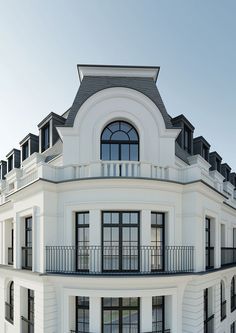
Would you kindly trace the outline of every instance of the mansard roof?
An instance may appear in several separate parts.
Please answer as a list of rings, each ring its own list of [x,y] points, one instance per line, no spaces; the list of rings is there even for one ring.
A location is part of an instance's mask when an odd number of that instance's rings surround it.
[[[168,128],[173,128],[171,121],[171,117],[168,114],[159,92],[155,83],[159,72],[159,67],[144,67],[122,66],[93,66],[85,65],[83,66],[78,66],[81,83],[74,101],[68,115],[65,125],[67,127],[72,127],[77,114],[80,108],[86,100],[94,94],[105,89],[117,87],[130,88],[142,93],[152,100],[162,114],[167,129]]]

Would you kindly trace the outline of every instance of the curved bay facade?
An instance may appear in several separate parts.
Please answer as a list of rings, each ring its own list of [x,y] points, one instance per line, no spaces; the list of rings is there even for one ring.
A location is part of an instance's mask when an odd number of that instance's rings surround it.
[[[82,65],[78,67],[81,83],[73,105],[62,115],[51,113],[39,123],[39,135],[28,134],[20,143],[20,149],[13,149],[0,164],[0,332],[43,333],[201,333],[227,333],[236,331],[236,268],[236,216],[235,175],[217,152],[210,152],[210,144],[202,137],[194,138],[194,127],[183,115],[173,118],[168,114],[156,86],[159,67],[119,67]]]

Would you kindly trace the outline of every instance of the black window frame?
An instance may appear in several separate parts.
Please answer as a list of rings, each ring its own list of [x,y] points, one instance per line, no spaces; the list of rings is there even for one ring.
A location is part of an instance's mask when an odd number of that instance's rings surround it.
[[[192,142],[191,137],[192,133],[190,129],[185,125],[184,126],[184,136],[183,140],[184,144],[183,147],[184,145],[184,150],[187,151],[190,155],[192,150],[191,140]]]
[[[102,323],[101,332],[104,333],[104,311],[118,311],[118,319],[119,317],[118,329],[119,333],[123,333],[122,330],[123,319],[122,312],[125,311],[130,310],[130,311],[134,310],[138,311],[138,324],[137,322],[138,328],[137,326],[138,332],[136,333],[140,333],[140,298],[138,297],[117,298],[112,298],[106,297],[108,298],[102,298],[102,308],[101,306],[102,314]],[[137,305],[133,306],[132,305],[124,306],[122,303],[124,299],[137,299]],[[112,305],[110,306],[104,305],[104,300],[107,299],[118,299],[118,305]],[[112,329],[111,331],[108,333],[112,333]]]
[[[9,156],[8,159],[8,172],[10,172],[14,167],[14,162],[13,164],[14,160],[13,154]]]
[[[29,157],[30,151],[29,152],[30,148],[29,141],[28,139],[22,146],[22,161],[23,161]]]
[[[209,315],[209,288],[205,288],[207,289],[204,289],[204,320],[204,333],[212,333],[211,329],[209,332],[208,327],[208,323],[212,320],[214,320],[214,314]]]
[[[164,333],[165,331],[165,296],[153,296],[152,299],[152,332],[157,333]],[[157,327],[159,322],[156,317],[156,320],[154,320],[153,315],[154,311],[159,309],[161,308],[162,310],[162,322],[161,320],[162,325],[162,329],[155,329],[155,327]],[[162,300],[161,304],[155,303],[154,300],[158,299],[156,298],[161,298]]]
[[[207,217],[205,217],[205,255],[206,261],[205,265],[206,270],[212,269],[214,268],[214,247],[211,246],[211,236],[212,222],[211,218]],[[210,257],[212,257],[213,255],[213,258]],[[212,258],[213,260],[211,260]]]
[[[35,300],[34,290],[30,289],[28,289],[28,296],[27,303],[28,309],[27,313],[28,315],[28,319],[30,323],[34,324],[35,312],[35,307],[34,298]]]
[[[85,244],[85,241],[81,242],[84,244],[80,245],[79,246],[80,241],[78,237],[78,233],[82,231],[83,235],[87,232],[88,232],[88,238],[89,236],[89,211],[79,211],[81,212],[76,212],[75,217],[75,230],[76,228],[75,237],[75,241],[76,247],[75,245],[76,253],[76,270],[82,272],[88,272],[89,270],[89,238],[88,240],[88,244]],[[84,215],[88,216],[88,223],[81,223],[83,224],[78,223],[79,215],[83,216],[84,221],[86,219]]]
[[[14,324],[14,281],[10,281],[9,285],[8,286],[8,300],[9,301],[5,302],[5,319],[12,324]]]
[[[41,152],[43,152],[47,150],[50,146],[50,122],[46,123],[41,129]]]
[[[136,272],[140,271],[140,211],[119,211],[115,210],[117,211],[102,211],[102,272]],[[118,247],[119,269],[105,269],[104,263],[104,259],[106,255],[104,249],[104,228],[107,228],[105,227],[114,228],[118,228],[118,233],[119,237],[118,242]],[[130,256],[137,256],[137,269],[123,269],[122,267],[123,261],[123,257],[125,257],[125,255],[123,255],[123,240],[122,231],[123,227],[126,227],[137,228],[138,235],[137,236],[137,246],[133,248],[135,249],[136,248],[137,255],[130,254],[132,255]],[[122,215],[123,213],[127,213],[132,214],[132,213],[137,214],[137,223],[135,224],[129,223],[122,223],[123,219],[122,220]],[[104,215],[107,213],[114,213],[119,215],[118,223],[104,223]]]
[[[31,270],[32,268],[32,255],[33,237],[33,220],[32,216],[29,216],[25,218],[25,245],[22,249],[22,253],[23,261],[22,268],[25,269]]]
[[[76,332],[83,333],[88,333],[89,331],[89,297],[80,296],[76,296],[75,298],[75,302],[76,320],[75,326],[76,328]],[[82,315],[82,320],[80,323],[79,320],[78,311],[80,311],[81,309]],[[82,331],[79,324],[82,324],[83,328]],[[88,313],[88,317],[86,317],[86,313]],[[88,321],[86,321],[86,318],[88,318]],[[85,327],[88,326],[87,328]]]
[[[231,312],[235,311],[236,307],[236,293],[235,280],[235,276],[233,276],[231,280],[230,292],[231,298],[230,296],[231,300]]]
[[[159,228],[160,229],[162,233],[162,238],[163,238],[162,245],[158,245],[156,240],[155,244],[156,243],[154,246],[151,238],[151,261],[153,265],[153,259],[156,263],[155,264],[156,267],[160,264],[156,262],[159,261],[160,257],[161,259],[161,268],[155,268],[151,267],[152,272],[153,271],[164,271],[165,269],[165,225],[166,221],[165,216],[166,214],[163,212],[156,212],[152,211],[151,214],[151,233],[153,229],[156,229],[156,235]],[[153,216],[156,216],[156,222],[157,220],[157,216],[160,215],[162,219],[162,224],[154,223],[153,222]]]
[[[227,314],[226,316],[226,309],[224,312],[224,307],[226,307],[226,300],[224,296],[223,298],[223,295],[225,292],[225,286],[223,281],[221,281],[220,284],[220,298],[221,304],[220,302],[221,306],[221,321],[222,321],[226,318]],[[224,293],[223,294],[223,289],[224,289]]]
[[[230,333],[236,333],[236,321],[234,321],[230,326]]]
[[[116,120],[106,125],[101,134],[100,145],[100,159],[103,161],[111,161],[115,159],[110,158],[112,157],[112,146],[114,145],[118,145],[118,159],[116,159],[116,160],[121,161],[139,161],[140,159],[140,154],[139,149],[140,151],[139,140],[139,136],[138,132],[134,126],[128,122],[126,121],[120,120]],[[137,136],[137,140],[131,140],[129,137],[129,140],[115,140],[110,138],[109,140],[105,139],[103,139],[103,134],[104,134],[107,129],[111,132],[111,137],[114,133],[119,132],[124,132],[128,137],[128,133],[132,130],[134,130]],[[129,145],[129,159],[122,159],[122,145]],[[138,154],[137,155],[137,159],[131,159],[131,146],[136,146],[137,144],[137,150]],[[103,151],[104,149],[103,145],[108,145],[109,149],[109,159],[105,159],[103,155]],[[120,124],[119,125],[119,130],[117,131],[112,132],[109,127],[115,124],[116,123]],[[126,132],[123,130],[121,130],[121,125],[124,124],[130,126],[130,130]]]

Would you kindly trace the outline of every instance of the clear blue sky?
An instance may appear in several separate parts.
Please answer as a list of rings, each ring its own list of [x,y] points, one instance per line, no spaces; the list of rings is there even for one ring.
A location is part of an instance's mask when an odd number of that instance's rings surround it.
[[[19,0],[0,0],[0,159],[4,159],[6,154],[14,147],[18,148],[19,141],[29,132],[38,133],[37,124],[51,111],[61,114],[71,106],[79,85],[76,64],[81,63],[132,65],[159,65],[161,69],[157,84],[170,115],[175,116],[182,113],[195,125],[195,136],[203,135],[231,167],[236,171],[236,154],[235,150],[236,136],[236,2],[235,0],[78,0]]]

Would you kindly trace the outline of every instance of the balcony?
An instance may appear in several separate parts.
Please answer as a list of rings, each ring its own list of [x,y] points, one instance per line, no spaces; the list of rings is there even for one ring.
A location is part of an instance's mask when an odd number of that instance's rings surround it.
[[[5,302],[5,319],[11,323],[12,324],[13,324],[14,316],[14,309],[13,304],[9,304],[8,302]]]
[[[12,247],[8,247],[8,265],[13,265],[13,248]]]
[[[221,266],[228,266],[236,264],[236,248],[225,247],[221,247]]]
[[[23,316],[21,316],[22,330],[21,332],[24,333],[34,333],[34,322],[33,322],[29,320]]]
[[[164,247],[142,246],[138,247],[130,246],[123,247],[93,246],[82,247],[70,246],[46,246],[46,273],[69,274],[76,274],[80,275],[85,274],[131,274],[164,274],[187,273],[194,271],[194,247],[190,246],[168,246]]]
[[[32,268],[32,247],[22,247],[22,268],[25,269],[31,270]]]

